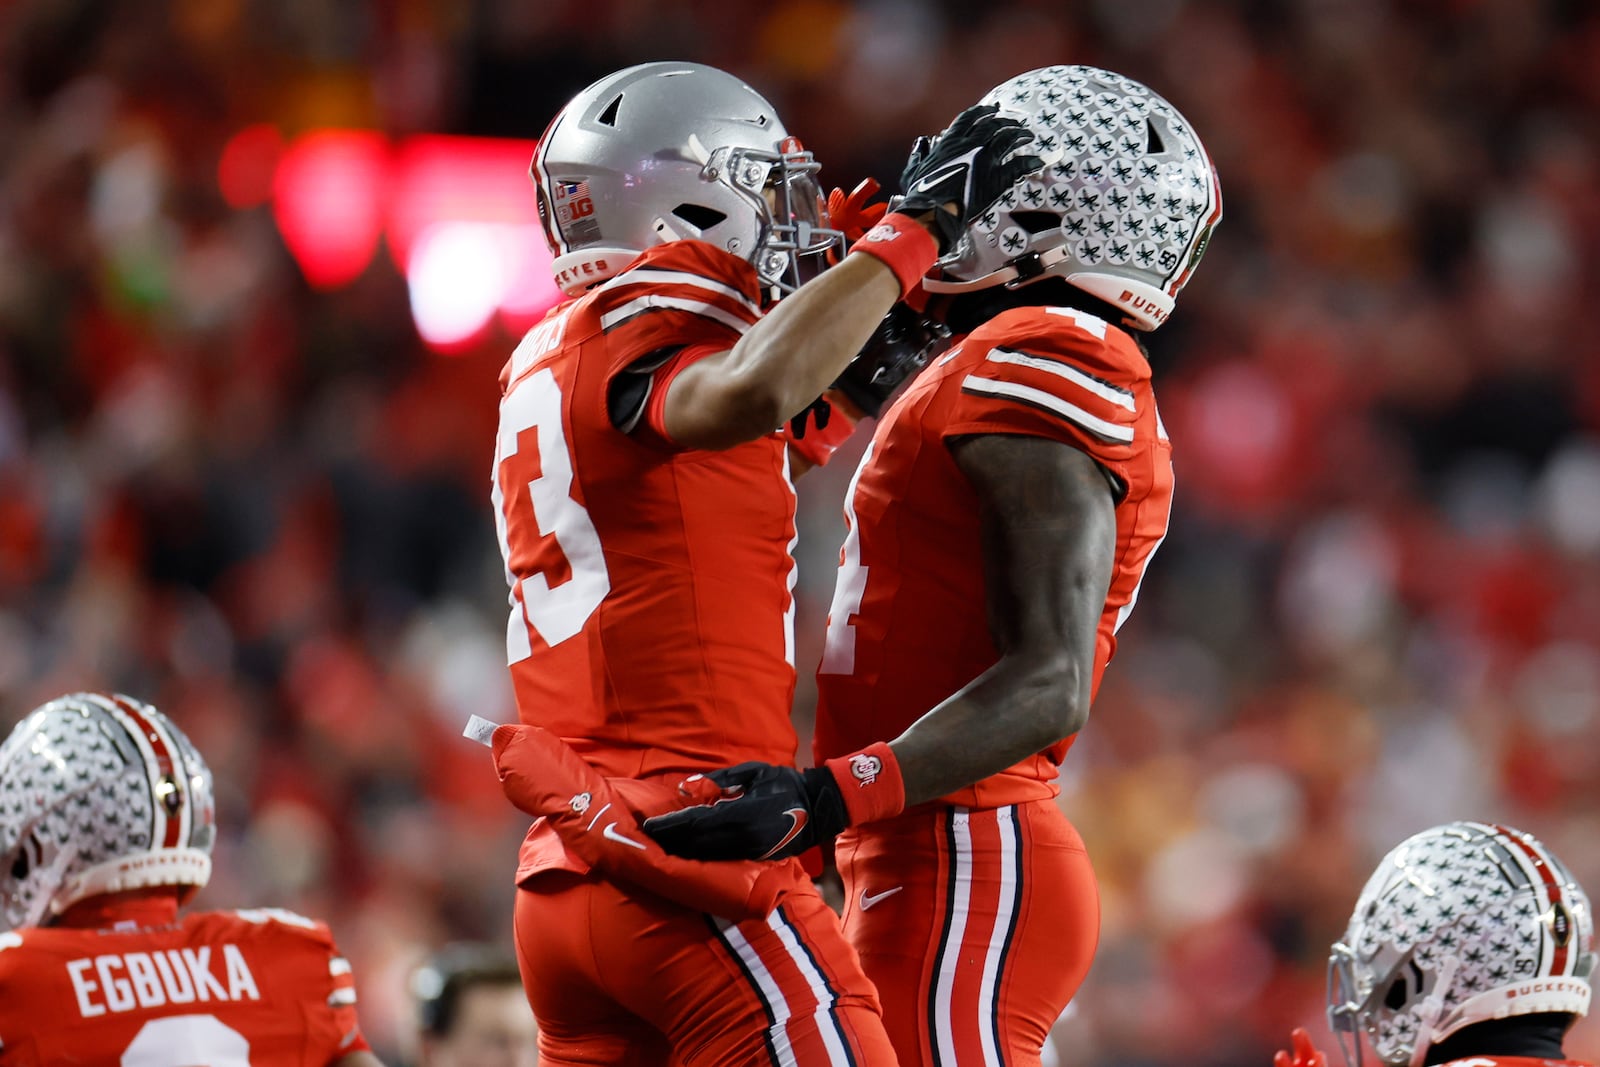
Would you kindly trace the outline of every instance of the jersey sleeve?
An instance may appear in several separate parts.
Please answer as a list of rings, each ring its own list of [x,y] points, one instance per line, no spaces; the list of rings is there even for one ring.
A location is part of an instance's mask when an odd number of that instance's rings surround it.
[[[605,380],[607,418],[615,428],[656,445],[674,447],[660,420],[661,403],[672,378],[693,361],[728,350],[761,315],[758,283],[750,264],[701,241],[679,241],[652,249],[596,293],[594,309],[605,337],[607,360]]]
[[[717,345],[719,350],[730,348],[761,316],[759,284],[753,268],[746,262],[703,241],[677,241],[650,249],[625,271],[603,285],[595,295],[593,308],[606,341],[608,380],[639,365],[658,365],[677,349]]]
[[[1142,416],[1141,398],[1148,398],[1148,367],[1131,340],[1116,333],[1102,320],[1066,309],[1029,309],[1021,315],[1001,317],[965,340],[967,373],[954,376],[951,387],[960,390],[940,431],[943,439],[982,434],[1021,434],[1059,440],[1085,452],[1126,486],[1129,480],[1126,466],[1136,454]]]

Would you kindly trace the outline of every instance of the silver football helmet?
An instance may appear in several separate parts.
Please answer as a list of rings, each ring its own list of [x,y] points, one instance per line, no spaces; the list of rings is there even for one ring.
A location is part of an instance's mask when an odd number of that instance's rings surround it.
[[[1593,919],[1588,898],[1567,869],[1541,842],[1521,831],[1484,823],[1456,822],[1429,829],[1406,840],[1384,857],[1360,896],[1343,940],[1333,947],[1329,965],[1328,1016],[1349,1064],[1362,1063],[1360,1034],[1365,1032],[1381,1062],[1395,1067],[1422,1065],[1429,1049],[1468,1025],[1530,1012],[1587,1014],[1591,996],[1590,975],[1594,966]]]
[[[215,828],[212,773],[187,737],[154,707],[122,695],[74,693],[44,704],[22,720],[0,746],[0,913],[12,928],[38,925],[86,897],[154,886],[186,887],[185,899],[209,880]]]
[[[801,282],[805,263],[820,269],[824,252],[842,243],[842,234],[829,228],[815,160],[784,128],[771,104],[744,82],[721,70],[695,63],[654,62],[618,71],[583,90],[556,116],[540,142],[530,167],[558,286],[570,296],[620,271],[630,260],[652,245],[679,239],[702,239],[752,263],[765,286],[791,290]]]
[[[1051,66],[1019,75],[997,86],[981,101],[1024,123],[1036,136],[1027,149],[1045,159],[1045,167],[1018,182],[988,211],[975,217],[954,249],[923,282],[933,292],[960,292],[1006,284],[1014,288],[1053,275],[1122,310],[1127,326],[1152,331],[1164,321],[1200,259],[1222,212],[1220,187],[1209,157],[1190,124],[1165,100],[1135,80],[1087,66]]]

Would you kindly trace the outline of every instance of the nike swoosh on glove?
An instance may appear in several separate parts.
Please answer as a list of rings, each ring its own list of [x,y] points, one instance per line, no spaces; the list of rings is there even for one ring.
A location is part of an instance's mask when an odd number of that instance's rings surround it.
[[[781,859],[801,854],[814,846],[830,840],[847,826],[898,814],[904,803],[903,779],[888,745],[880,743],[847,757],[828,761],[824,766],[805,770],[753,761],[685,780],[682,790],[702,793],[707,780],[720,790],[721,800],[645,819],[644,830],[672,854],[704,860]]]
[[[1013,154],[1035,136],[1018,120],[999,116],[998,105],[976,105],[963,111],[946,130],[930,141],[924,137],[916,140],[901,178],[902,197],[891,205],[894,212],[914,217],[932,211],[931,223],[941,256],[947,254],[961,238],[970,220],[984,212],[1020,179],[1044,167],[1041,156]]]
[[[615,786],[556,735],[538,726],[508,724],[495,727],[492,738],[495,765],[506,796],[522,811],[545,819],[577,857],[615,881],[634,885],[686,907],[736,921],[769,915],[790,880],[783,868],[751,864],[712,865],[670,855],[641,830],[637,816],[620,794],[635,784],[619,780]],[[709,790],[696,796],[692,791],[678,795],[685,804],[708,797]]]
[[[722,790],[722,800],[646,819],[643,829],[669,853],[704,860],[779,859],[800,854],[820,842],[836,836],[848,824],[843,802],[832,774],[821,768],[802,770],[758,762],[748,762],[702,776]],[[700,776],[686,780],[686,785],[696,784]]]

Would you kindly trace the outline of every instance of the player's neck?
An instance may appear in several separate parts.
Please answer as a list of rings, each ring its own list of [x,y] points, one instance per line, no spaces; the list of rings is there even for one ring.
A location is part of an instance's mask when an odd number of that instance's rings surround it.
[[[146,927],[169,925],[176,921],[179,904],[176,892],[167,886],[121,893],[105,894],[84,899],[71,906],[54,921],[53,926],[84,929],[103,929],[125,924]]]
[[[1461,1031],[1429,1050],[1426,1061],[1430,1065],[1483,1056],[1514,1057],[1560,1061],[1566,1059],[1563,1047],[1564,1036],[1571,1023],[1571,1016],[1559,1014],[1538,1014],[1518,1016],[1476,1024]]]

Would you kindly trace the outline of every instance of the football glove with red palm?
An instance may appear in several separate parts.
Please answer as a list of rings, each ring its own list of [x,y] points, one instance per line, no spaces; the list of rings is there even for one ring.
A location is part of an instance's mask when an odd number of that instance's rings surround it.
[[[718,800],[646,819],[642,829],[670,854],[698,860],[781,859],[798,855],[834,837],[847,826],[889,817],[904,809],[904,789],[899,767],[887,744],[878,743],[849,756],[827,761],[823,766],[804,770],[753,761],[686,779],[681,789],[700,796],[709,781],[721,792]]]
[[[837,407],[824,397],[819,397],[806,409],[790,419],[783,431],[784,436],[790,447],[813,466],[821,466],[827,463],[833,454],[852,434],[856,422],[845,412]]]
[[[657,784],[605,778],[560,738],[544,728],[520,724],[494,726],[491,737],[495,764],[505,795],[523,812],[546,819],[570,852],[596,871],[694,909],[736,921],[768,915],[788,885],[778,868],[748,864],[704,864],[667,854],[638,827],[637,801],[670,792]],[[690,803],[715,795],[714,789],[695,793],[693,785],[679,791],[678,801]]]
[[[874,178],[864,178],[848,195],[840,188],[834,188],[829,194],[827,200],[829,219],[832,226],[842,232],[848,242],[857,241],[880,221],[887,212],[889,205],[885,202],[869,204],[869,200],[880,191],[880,186]]]
[[[1274,1067],[1327,1067],[1326,1055],[1316,1048],[1307,1030],[1302,1027],[1295,1027],[1291,1033],[1292,1051],[1278,1050],[1274,1057]]]

